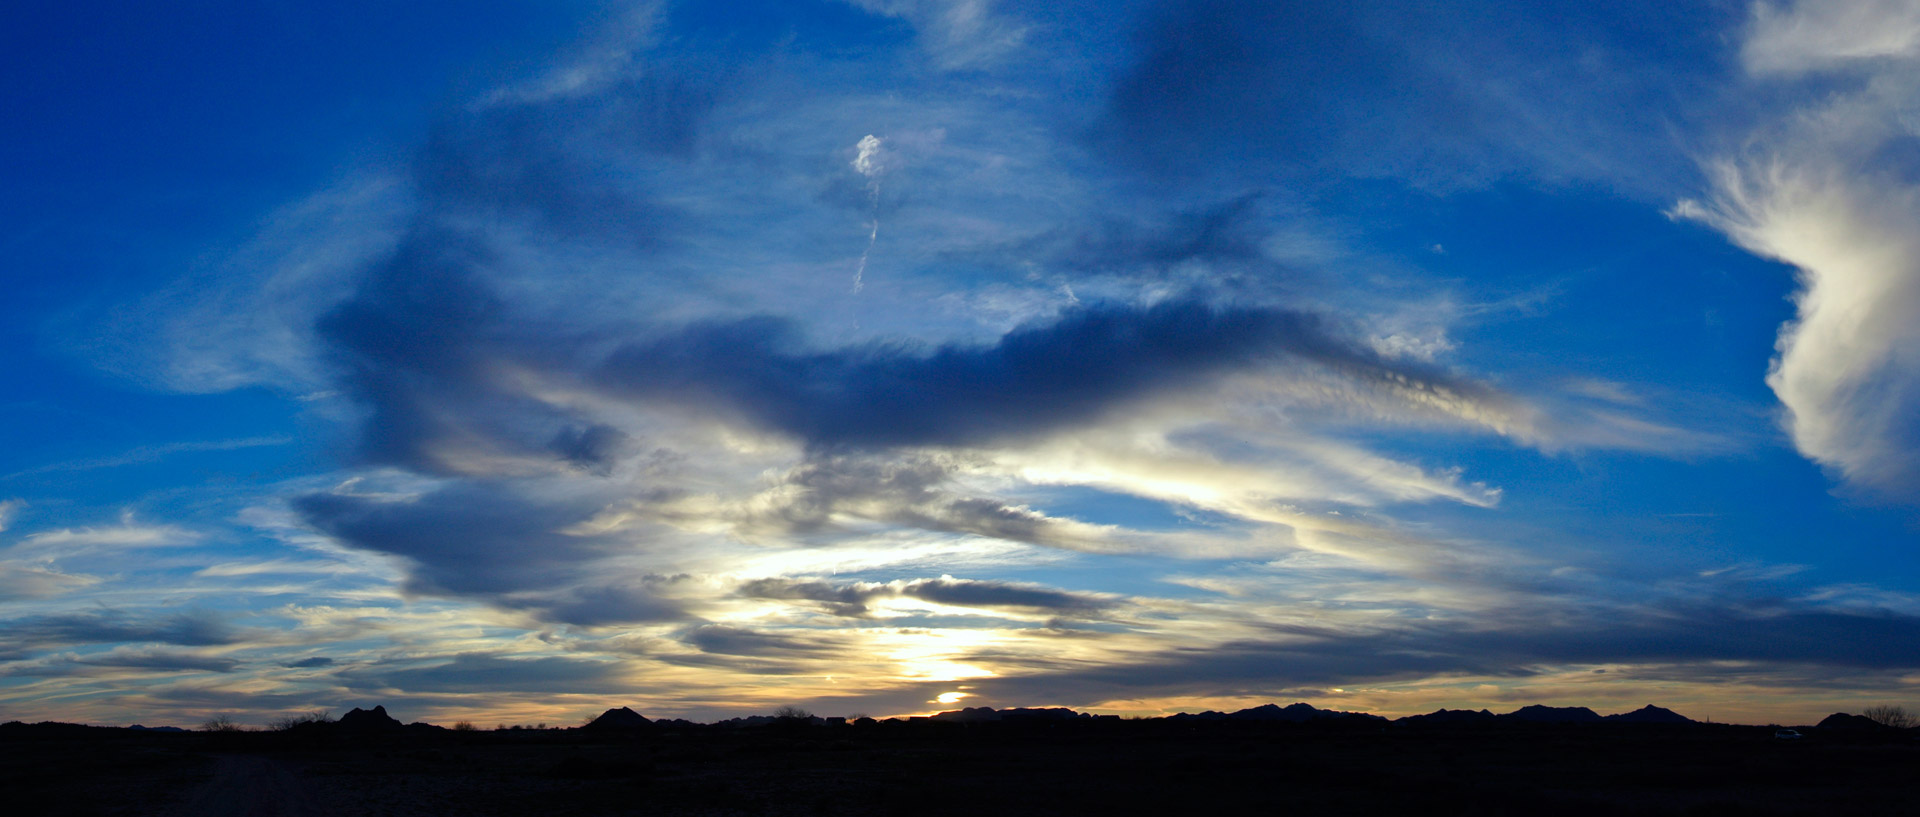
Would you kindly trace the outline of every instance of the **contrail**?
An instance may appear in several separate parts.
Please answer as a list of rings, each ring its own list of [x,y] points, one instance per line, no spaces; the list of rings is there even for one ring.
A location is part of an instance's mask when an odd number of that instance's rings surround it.
[[[868,179],[867,184],[871,217],[869,243],[860,258],[853,281],[852,291],[857,294],[862,290],[864,273],[872,250],[876,242],[879,227],[878,206],[880,191],[880,176],[885,170],[881,155],[882,140],[870,133],[857,143],[857,155],[851,163],[855,170]]]

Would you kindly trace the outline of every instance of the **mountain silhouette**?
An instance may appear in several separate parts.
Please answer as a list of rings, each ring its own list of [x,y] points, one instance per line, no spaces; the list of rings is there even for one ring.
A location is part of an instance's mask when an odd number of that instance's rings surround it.
[[[358,732],[379,732],[399,730],[405,728],[403,724],[389,715],[382,705],[377,705],[371,710],[355,708],[339,718],[334,728],[339,731]]]
[[[628,731],[652,728],[655,723],[627,707],[621,707],[607,710],[582,728],[594,731]]]
[[[1344,719],[1359,719],[1386,720],[1380,716],[1364,713],[1320,709],[1302,702],[1280,707],[1272,703],[1228,713],[1209,710],[1198,714],[1182,713],[1170,716],[1168,720],[1224,720],[1299,723],[1333,718]]]
[[[1551,707],[1540,705],[1530,705],[1498,717],[1505,720],[1538,723],[1590,723],[1601,722],[1602,718],[1592,710],[1586,707]]]
[[[1872,731],[1885,729],[1884,725],[1863,716],[1846,713],[1835,713],[1826,717],[1817,724],[1816,728],[1821,729]]]
[[[1444,725],[1490,723],[1497,721],[1499,717],[1485,709],[1477,710],[1449,710],[1443,708],[1432,713],[1403,717],[1396,722],[1420,725]]]
[[[1604,716],[1603,720],[1607,722],[1653,724],[1687,724],[1695,722],[1671,710],[1649,704],[1641,709],[1626,713],[1621,713]]]

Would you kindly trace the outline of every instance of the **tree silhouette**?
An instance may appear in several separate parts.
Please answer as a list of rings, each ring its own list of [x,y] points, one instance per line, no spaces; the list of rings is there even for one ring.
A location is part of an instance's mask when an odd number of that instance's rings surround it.
[[[1876,705],[1862,710],[1862,716],[1884,726],[1902,729],[1910,728],[1920,725],[1920,718],[1903,707],[1896,705]]]

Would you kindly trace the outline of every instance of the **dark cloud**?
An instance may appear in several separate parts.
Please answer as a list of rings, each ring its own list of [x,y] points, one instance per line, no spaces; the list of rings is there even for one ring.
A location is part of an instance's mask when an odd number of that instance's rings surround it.
[[[853,617],[865,615],[872,601],[893,598],[912,598],[945,605],[1049,613],[1061,616],[1087,616],[1103,614],[1114,606],[1113,600],[1022,583],[942,578],[876,583],[867,582],[840,584],[818,581],[772,578],[749,581],[739,586],[737,593],[743,597],[818,602],[837,615]]]
[[[281,666],[288,668],[318,668],[331,666],[335,663],[333,658],[322,656],[315,656],[299,660],[282,663]]]
[[[1088,228],[1047,234],[1023,249],[1042,252],[1054,266],[1086,273],[1130,273],[1142,268],[1164,274],[1168,269],[1186,262],[1208,262],[1211,282],[1217,284],[1234,266],[1264,261],[1267,254],[1261,243],[1268,233],[1261,225],[1260,194],[1247,193],[1201,209],[1177,211],[1158,221],[1109,220]]]
[[[506,607],[529,610],[550,620],[587,625],[670,619],[678,616],[672,604],[649,595],[648,579],[607,582],[596,563],[621,551],[623,544],[606,537],[565,533],[564,529],[588,519],[599,506],[586,501],[539,502],[507,484],[460,481],[405,501],[332,493],[315,493],[295,498],[291,503],[307,523],[352,547],[403,557],[410,563],[406,588],[413,593],[475,597]]]
[[[1090,420],[1130,400],[1194,386],[1213,376],[1294,358],[1384,378],[1396,373],[1376,355],[1338,337],[1324,317],[1294,310],[1241,306],[1216,307],[1193,297],[1143,307],[1109,304],[1072,309],[1053,322],[1023,326],[984,346],[944,345],[928,349],[894,344],[876,344],[823,352],[805,351],[792,325],[770,317],[698,325],[652,341],[625,345],[609,357],[594,379],[615,392],[639,399],[702,403],[733,412],[759,425],[791,433],[817,446],[962,445],[1047,431]]]
[[[37,616],[8,620],[0,630],[0,645],[9,650],[73,644],[158,643],[186,646],[215,646],[236,643],[243,635],[231,627],[224,616],[210,611],[190,611],[161,615],[134,614],[121,611],[94,612]]]
[[[466,653],[453,656],[447,662],[403,668],[372,666],[337,673],[335,677],[352,689],[373,691],[392,689],[407,692],[488,692],[505,689],[520,692],[587,693],[617,691],[625,686],[617,682],[621,668],[619,663],[562,657],[512,658],[489,653]]]
[[[331,493],[315,493],[295,498],[292,504],[307,523],[352,547],[405,557],[412,565],[407,588],[416,593],[492,595],[570,583],[581,566],[601,556],[607,544],[596,537],[568,535],[559,530],[585,519],[590,509],[541,505],[501,485],[463,481],[406,501]]]
[[[1723,607],[1679,605],[1609,615],[1568,611],[1514,611],[1510,625],[1476,630],[1431,624],[1367,633],[1340,633],[1329,630],[1289,630],[1286,638],[1241,641],[1202,649],[1171,649],[1150,660],[986,680],[979,683],[1005,701],[1038,697],[1089,702],[1150,694],[1263,695],[1278,687],[1400,681],[1449,676],[1528,677],[1554,666],[1609,663],[1691,666],[1678,675],[1696,680],[1716,662],[1753,662],[1769,674],[1796,667],[1823,667],[1826,674],[1906,672],[1920,667],[1920,617],[1888,613],[1858,614],[1774,604]]]
[[[838,530],[844,518],[851,517],[929,530],[1072,548],[1085,545],[1085,534],[1069,528],[1066,521],[996,499],[958,495],[948,489],[954,461],[938,456],[907,456],[890,459],[869,456],[815,455],[782,475],[778,485],[755,498],[738,521],[744,532],[805,536]]]
[[[137,650],[139,651],[114,652],[79,659],[77,663],[99,667],[148,669],[170,671],[199,671],[221,673],[233,672],[240,666],[240,662],[234,659],[168,650]]]
[[[653,577],[644,577],[636,581],[623,584],[595,584],[572,589],[533,604],[549,619],[584,626],[670,621],[685,618],[685,612],[674,602],[659,597],[654,593],[657,582]],[[517,606],[519,602],[506,602],[511,606]]]
[[[867,603],[875,598],[876,592],[871,586],[850,584],[833,584],[821,581],[805,581],[780,578],[767,578],[744,582],[737,591],[739,595],[750,598],[808,601],[820,603],[836,615],[852,617],[865,615],[868,611]]]
[[[707,653],[744,656],[813,657],[831,654],[840,649],[839,645],[804,639],[792,636],[714,624],[708,624],[693,629],[681,637],[682,641]]]
[[[432,474],[454,471],[453,457],[475,448],[495,449],[519,436],[509,424],[522,414],[551,415],[551,411],[500,386],[494,378],[509,346],[505,304],[490,291],[474,270],[491,262],[491,255],[480,243],[451,231],[423,228],[409,234],[391,256],[370,271],[353,296],[321,317],[316,327],[341,371],[342,385],[368,409],[360,441],[361,455],[370,462],[403,466]]]
[[[453,473],[461,453],[553,454],[586,470],[603,470],[622,442],[611,429],[581,422],[526,396],[522,388],[503,382],[503,371],[516,366],[538,371],[558,370],[572,332],[532,325],[530,315],[514,313],[488,282],[502,271],[489,226],[527,226],[529,235],[575,244],[585,239],[643,245],[655,240],[667,215],[638,183],[635,161],[678,161],[692,154],[700,125],[717,95],[710,79],[678,76],[661,64],[604,79],[603,85],[565,94],[506,94],[487,104],[462,107],[441,118],[413,165],[418,204],[396,250],[364,270],[352,295],[319,318],[317,334],[338,369],[345,390],[368,409],[360,447],[366,460],[432,473]]]
[[[991,581],[959,580],[943,578],[915,580],[900,586],[900,596],[955,606],[1040,610],[1064,614],[1095,614],[1110,608],[1113,604],[1105,599],[1028,585]]]
[[[602,475],[606,475],[621,456],[632,448],[633,438],[620,430],[606,424],[596,424],[584,427],[569,427],[558,433],[547,447],[566,461],[584,470]]]

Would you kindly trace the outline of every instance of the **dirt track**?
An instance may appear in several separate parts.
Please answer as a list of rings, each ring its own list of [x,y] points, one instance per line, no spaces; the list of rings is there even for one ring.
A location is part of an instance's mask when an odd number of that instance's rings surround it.
[[[284,763],[274,758],[251,755],[221,755],[216,758],[213,777],[201,786],[179,813],[193,817],[318,817],[299,775]]]

